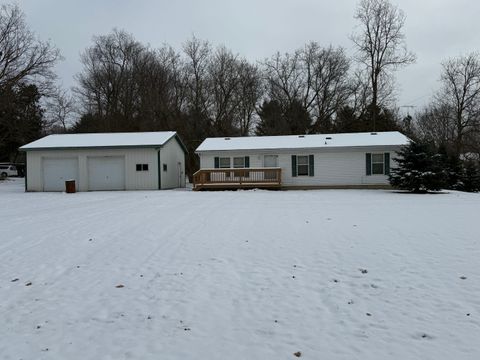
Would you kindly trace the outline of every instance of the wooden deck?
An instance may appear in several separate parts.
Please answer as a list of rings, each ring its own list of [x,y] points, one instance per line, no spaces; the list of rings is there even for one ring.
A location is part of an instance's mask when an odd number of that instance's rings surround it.
[[[276,189],[281,188],[281,168],[226,168],[222,169],[199,169],[193,176],[193,190],[198,191],[198,190],[233,189],[249,189],[253,188]]]

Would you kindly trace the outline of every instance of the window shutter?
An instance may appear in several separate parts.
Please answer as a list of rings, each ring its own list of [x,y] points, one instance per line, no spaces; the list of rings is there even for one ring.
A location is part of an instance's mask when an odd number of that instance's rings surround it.
[[[366,175],[371,175],[371,153],[366,153]]]
[[[384,153],[384,173],[385,175],[389,175],[390,173],[390,153],[386,152],[388,153]]]
[[[214,168],[219,168],[219,157],[215,157],[214,160]]]
[[[314,176],[314,155],[309,155],[309,176]]]
[[[292,155],[291,158],[292,173],[292,177],[296,177],[297,175],[297,159],[296,155]]]
[[[244,162],[245,168],[249,168],[250,167],[249,156],[245,156],[245,160]]]

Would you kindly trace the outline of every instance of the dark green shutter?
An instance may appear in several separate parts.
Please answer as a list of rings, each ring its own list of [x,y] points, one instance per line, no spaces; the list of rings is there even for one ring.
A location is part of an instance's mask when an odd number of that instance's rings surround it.
[[[249,156],[245,156],[245,162],[244,160],[245,166],[245,168],[249,168],[250,166]]]
[[[309,176],[314,176],[314,155],[309,155]]]
[[[292,173],[292,177],[296,177],[297,175],[297,159],[296,155],[292,155],[291,158]]]
[[[384,153],[384,173],[385,175],[389,175],[390,173],[390,153],[386,152],[388,153]]]
[[[366,153],[366,175],[371,175],[371,153]]]
[[[219,168],[219,157],[215,157],[214,160],[214,168]]]

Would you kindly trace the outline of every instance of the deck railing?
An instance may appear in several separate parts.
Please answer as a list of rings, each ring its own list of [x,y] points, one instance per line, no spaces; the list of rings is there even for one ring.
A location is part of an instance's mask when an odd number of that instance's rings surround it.
[[[221,188],[272,188],[281,186],[281,168],[275,168],[234,168],[212,169],[199,169],[193,176],[193,190]]]

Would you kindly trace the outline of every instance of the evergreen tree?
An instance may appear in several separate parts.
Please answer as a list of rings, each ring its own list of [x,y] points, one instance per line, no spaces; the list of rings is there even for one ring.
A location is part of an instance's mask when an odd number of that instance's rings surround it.
[[[281,135],[306,134],[311,126],[311,117],[300,101],[296,100],[292,101],[289,105],[284,106],[278,101],[273,100],[269,101],[266,101],[261,105],[258,114],[261,117],[256,129],[256,135]]]
[[[437,154],[433,154],[426,145],[412,142],[407,146],[403,147],[398,153],[399,156],[395,159],[398,165],[398,167],[392,169],[389,178],[390,183],[393,187],[418,193],[430,191],[437,191],[442,189],[445,185],[445,172],[442,166],[441,156]]]
[[[459,177],[459,186],[456,188],[459,190],[469,192],[476,192],[480,191],[480,169],[479,165],[475,162],[470,160],[468,160],[463,163],[462,170]]]
[[[288,130],[281,105],[278,101],[273,100],[271,101],[266,101],[261,105],[258,113],[260,118],[260,120],[256,128],[256,135],[264,136],[265,135],[283,135],[288,134]]]
[[[41,137],[44,123],[43,118],[43,111],[39,103],[41,95],[35,85],[19,83],[17,86],[13,87],[0,88],[0,161],[16,161],[18,154],[18,147]]]
[[[294,135],[306,134],[311,125],[311,118],[308,112],[299,100],[294,100],[288,107],[285,112],[285,116],[287,125],[289,129],[289,134],[296,134]]]
[[[462,171],[463,167],[461,160],[457,157],[455,153],[448,149],[447,145],[441,144],[438,149],[438,154],[440,158],[441,164],[445,172],[445,187],[449,189],[453,189],[458,190],[462,187],[461,178]]]

